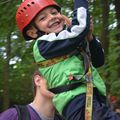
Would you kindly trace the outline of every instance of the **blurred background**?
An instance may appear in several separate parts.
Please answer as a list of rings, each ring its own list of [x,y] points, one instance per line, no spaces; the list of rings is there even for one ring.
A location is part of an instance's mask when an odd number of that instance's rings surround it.
[[[22,1],[23,0],[0,0],[0,112],[13,105],[14,104],[25,104],[31,101],[33,96],[32,94],[32,90],[31,83],[32,74],[36,66],[35,66],[33,57],[32,48],[34,42],[25,42],[25,41],[22,37],[16,26],[15,16],[17,8]],[[110,103],[113,102],[114,97],[116,101],[120,101],[120,0],[89,0],[89,6],[92,17],[93,15],[94,21],[94,33],[102,43],[105,53],[105,62],[104,66],[101,67],[97,70],[101,73],[100,74],[104,80],[107,87],[108,102]],[[57,1],[59,5],[63,6],[61,11],[71,19],[73,7],[73,0],[55,0]]]

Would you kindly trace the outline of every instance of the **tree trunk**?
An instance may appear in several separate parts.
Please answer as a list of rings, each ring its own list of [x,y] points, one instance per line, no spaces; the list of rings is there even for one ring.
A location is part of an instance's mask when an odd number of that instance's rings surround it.
[[[11,37],[12,36],[8,35],[6,46],[6,52],[7,56],[6,54],[7,59],[6,57],[5,62],[3,73],[4,74],[3,77],[3,91],[4,89],[3,94],[3,110],[4,110],[9,107],[10,100],[9,99],[9,63],[10,59],[11,47]]]
[[[109,32],[108,28],[109,22],[109,4],[108,0],[103,0],[101,1],[102,9],[102,20],[103,24],[102,22],[101,35],[101,39],[103,43],[103,47],[105,51],[105,55],[109,54],[108,53],[109,43]]]
[[[117,31],[120,31],[120,0],[114,0],[115,9],[116,13],[117,25]],[[117,32],[116,37],[116,39],[118,42],[117,46],[120,46],[120,32]],[[118,67],[118,77],[120,77],[120,67]],[[118,65],[120,62],[120,57],[118,57],[118,61],[117,59]]]
[[[102,12],[102,19],[101,34],[101,39],[105,53],[106,59],[109,52],[108,49],[109,51],[109,40],[110,42],[109,36],[109,32],[108,28],[109,24],[109,0],[101,0]],[[110,89],[111,86],[109,81],[107,79],[106,81],[107,93],[109,93]],[[109,78],[109,73],[110,75],[109,71],[105,73],[105,78]]]
[[[120,0],[114,0],[115,9],[116,13],[117,23],[117,29],[120,30]],[[116,33],[116,37],[119,41],[120,39],[120,31],[117,35]]]

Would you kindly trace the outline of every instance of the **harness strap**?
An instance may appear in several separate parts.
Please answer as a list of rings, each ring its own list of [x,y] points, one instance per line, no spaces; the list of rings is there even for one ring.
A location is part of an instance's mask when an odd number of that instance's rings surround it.
[[[66,55],[62,56],[54,58],[40,62],[37,62],[36,64],[43,68],[46,67],[48,67],[52,65],[62,61],[65,60],[71,56],[69,55]]]
[[[82,54],[84,61],[83,59],[84,65],[84,71],[85,69],[84,76],[89,70],[89,58],[86,52],[85,51],[81,51],[81,56]]]
[[[70,57],[74,55],[77,55],[78,54],[78,50],[77,50],[72,53],[71,54],[58,57],[50,59],[45,61],[35,63],[37,64],[37,65],[43,68],[46,67],[48,67],[64,60],[65,60]],[[87,53],[83,50],[80,52],[83,57],[84,63],[84,67],[85,71],[83,75],[83,76],[88,72],[89,66],[89,59]],[[81,78],[80,77],[80,79],[81,79]]]
[[[83,49],[79,48],[78,48],[84,59],[84,65],[85,73],[84,74],[86,78],[86,90],[87,88],[86,92],[86,96],[85,109],[85,120],[92,120],[92,116],[93,102],[93,82],[92,84],[93,80],[92,77],[92,73],[91,58],[90,60],[91,56],[90,58],[91,55],[89,50],[89,46],[87,42],[86,47],[87,48],[81,48]]]
[[[60,86],[53,88],[52,88],[48,90],[54,93],[54,94],[58,94],[64,92],[75,89],[76,88],[85,83],[81,82],[75,82],[77,83],[73,83],[68,85]]]
[[[84,64],[84,74],[82,76],[81,75],[74,75],[74,77],[76,80],[81,80],[87,73],[89,71],[89,56],[88,53],[85,52],[84,48],[80,46],[80,47],[77,47],[77,51],[79,52],[77,54],[81,54],[83,58],[83,64]],[[80,77],[81,76],[81,77]]]
[[[93,102],[93,89],[92,76],[91,66],[90,65],[88,73],[86,74],[87,86],[86,97],[85,110],[85,120],[92,120],[92,116]]]
[[[41,67],[41,68],[48,67],[57,63],[65,60],[74,55],[79,55],[80,53],[80,51],[79,50],[83,48],[82,45],[81,43],[77,48],[70,53],[66,55],[60,56],[43,61],[34,63],[36,64]],[[82,55],[82,54],[81,53],[81,55]],[[83,57],[84,59],[84,56]],[[87,59],[86,58],[86,60],[87,60]],[[85,61],[85,63],[86,63],[86,62]]]
[[[85,120],[92,120],[93,105],[93,81],[92,72],[91,59],[90,55],[91,56],[89,49],[89,45],[87,43],[86,51],[88,54],[88,71],[85,76],[86,77],[87,85],[86,95],[85,110]]]

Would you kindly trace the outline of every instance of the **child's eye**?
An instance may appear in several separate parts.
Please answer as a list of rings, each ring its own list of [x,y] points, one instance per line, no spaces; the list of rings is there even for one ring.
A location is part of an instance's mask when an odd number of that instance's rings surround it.
[[[39,20],[40,21],[44,20],[46,18],[44,17],[40,17]]]
[[[59,13],[58,12],[56,9],[52,9],[51,12],[51,14],[55,15]]]
[[[52,14],[55,15],[59,13],[57,11],[53,11]]]

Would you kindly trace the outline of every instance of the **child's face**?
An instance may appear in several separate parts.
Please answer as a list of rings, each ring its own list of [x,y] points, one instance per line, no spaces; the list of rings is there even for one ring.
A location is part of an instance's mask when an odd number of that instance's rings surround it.
[[[48,7],[46,8],[39,13],[35,19],[35,21],[34,21],[38,28],[42,31],[46,33],[50,33],[55,32],[53,33],[58,33],[63,30],[64,25],[64,21],[63,17],[60,12],[56,11],[58,10],[53,7]]]

